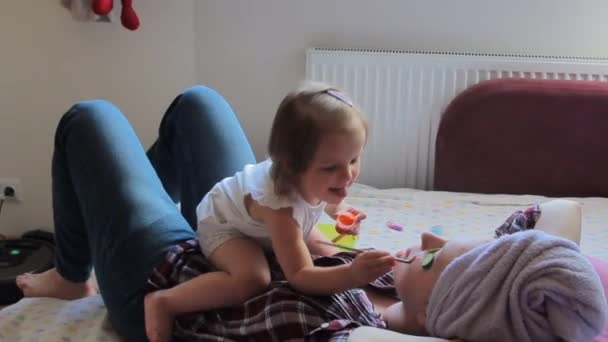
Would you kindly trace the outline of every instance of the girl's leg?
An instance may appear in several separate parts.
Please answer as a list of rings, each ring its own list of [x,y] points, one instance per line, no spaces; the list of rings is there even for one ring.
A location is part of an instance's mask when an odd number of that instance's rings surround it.
[[[165,188],[175,202],[180,203],[182,214],[191,226],[196,230],[196,207],[208,191],[218,182],[242,169],[245,164],[256,163],[254,154],[233,110],[223,97],[213,89],[203,86],[195,86],[188,89],[174,100],[163,117],[159,131],[159,138],[147,152],[150,159],[162,181]]]
[[[56,134],[52,168],[53,176],[53,204],[57,250],[55,272],[68,282],[81,283],[89,278],[92,264],[95,268],[99,286],[109,312],[111,321],[118,331],[130,340],[145,340],[143,302],[148,274],[168,249],[177,242],[196,237],[163,188],[140,143],[127,120],[117,108],[108,102],[98,100],[80,103],[71,108],[60,121]]]
[[[219,271],[202,274],[171,288],[153,292],[147,295],[145,299],[146,329],[149,336],[155,336],[160,341],[166,341],[171,331],[174,317],[180,314],[208,310],[237,305],[242,303],[265,290],[270,284],[271,277],[269,267],[264,252],[258,244],[248,238],[233,238],[220,245],[211,255],[210,260]]]

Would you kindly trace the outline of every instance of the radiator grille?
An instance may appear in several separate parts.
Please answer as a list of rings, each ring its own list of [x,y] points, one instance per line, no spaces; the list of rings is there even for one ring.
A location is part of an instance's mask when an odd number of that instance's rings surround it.
[[[435,139],[441,113],[455,96],[468,87],[484,80],[515,77],[571,80],[608,81],[608,59],[599,57],[514,55],[386,50],[312,48],[307,50],[306,61],[306,77],[310,80],[327,82],[343,88],[351,94],[354,101],[367,113],[370,124],[370,136],[363,159],[361,176],[359,182],[383,188],[402,187],[428,189],[432,188],[435,147]]]

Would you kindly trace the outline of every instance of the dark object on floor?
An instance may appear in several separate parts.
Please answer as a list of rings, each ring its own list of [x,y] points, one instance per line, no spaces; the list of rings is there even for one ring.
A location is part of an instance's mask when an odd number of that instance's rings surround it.
[[[21,239],[16,239],[0,240],[0,305],[6,305],[14,303],[23,297],[22,293],[15,284],[15,280],[18,275],[27,272],[39,273],[47,270],[53,267],[54,251],[54,241],[53,234],[49,232],[41,230],[36,230],[25,233]]]

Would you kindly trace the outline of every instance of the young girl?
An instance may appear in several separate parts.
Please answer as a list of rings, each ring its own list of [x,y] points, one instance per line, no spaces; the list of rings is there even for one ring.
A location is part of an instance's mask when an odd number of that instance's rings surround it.
[[[356,214],[357,222],[354,234],[365,215],[343,203],[348,191],[359,174],[361,154],[367,137],[367,125],[361,111],[356,108],[344,92],[322,84],[308,83],[298,90],[287,95],[278,108],[271,131],[268,148],[270,159],[255,165],[249,165],[232,177],[226,178],[214,186],[197,207],[198,233],[201,250],[219,271],[205,274],[171,288],[150,293],[145,299],[146,330],[150,340],[164,340],[169,337],[174,316],[185,313],[206,310],[239,304],[265,290],[270,282],[270,274],[264,250],[273,250],[290,285],[306,294],[325,295],[364,285],[389,271],[394,263],[394,257],[387,252],[369,251],[358,255],[352,264],[329,267],[314,267],[310,254],[331,254],[338,251],[315,243],[325,239],[315,225],[323,211],[335,218],[340,211],[350,211]]]

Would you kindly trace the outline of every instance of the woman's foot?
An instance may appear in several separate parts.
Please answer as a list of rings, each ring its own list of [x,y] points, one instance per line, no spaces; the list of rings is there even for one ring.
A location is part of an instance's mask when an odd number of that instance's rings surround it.
[[[83,283],[72,282],[64,278],[59,274],[54,267],[42,273],[26,273],[21,275],[16,278],[16,284],[22,291],[25,297],[49,297],[70,300],[91,296],[96,294],[96,288],[94,280],[90,279]]]
[[[144,299],[145,325],[146,334],[150,342],[163,342],[171,340],[173,325],[173,316],[168,312],[166,304],[163,302],[166,300],[163,296],[163,290],[152,292],[147,294]]]

